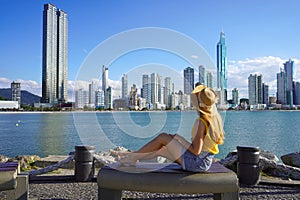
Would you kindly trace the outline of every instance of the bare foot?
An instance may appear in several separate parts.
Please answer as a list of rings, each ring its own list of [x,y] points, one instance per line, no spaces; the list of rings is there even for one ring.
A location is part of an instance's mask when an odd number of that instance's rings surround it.
[[[125,156],[131,153],[132,152],[125,152],[113,150],[111,150],[113,149],[109,150],[110,154],[114,155],[115,156]]]
[[[128,165],[134,165],[138,162],[136,161],[138,160],[134,159],[134,155],[130,154],[125,155],[127,156],[118,156],[118,159],[117,159],[120,163]]]

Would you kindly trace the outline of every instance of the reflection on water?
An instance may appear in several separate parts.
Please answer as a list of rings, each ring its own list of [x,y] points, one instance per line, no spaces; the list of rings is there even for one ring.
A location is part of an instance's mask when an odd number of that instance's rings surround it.
[[[72,127],[73,129],[72,122],[70,116],[70,115],[51,113],[53,114],[41,114],[40,117],[40,134],[38,134],[37,139],[38,137],[37,142],[36,144],[40,146],[39,147],[41,154],[46,155],[53,154],[57,154],[57,155],[69,153],[70,152],[66,152],[66,149],[70,149],[70,145],[74,146],[75,145],[74,140],[74,135],[72,132]]]

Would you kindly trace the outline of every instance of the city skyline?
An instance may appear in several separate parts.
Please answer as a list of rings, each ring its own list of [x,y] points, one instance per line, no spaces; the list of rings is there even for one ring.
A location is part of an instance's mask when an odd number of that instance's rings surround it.
[[[295,25],[300,17],[296,9],[300,3],[296,1],[289,0],[284,2],[278,1],[266,1],[226,2],[220,1],[219,3],[190,1],[190,4],[183,4],[179,0],[170,4],[166,2],[150,1],[142,2],[134,1],[127,5],[127,3],[100,2],[92,1],[84,4],[68,2],[54,1],[50,2],[67,12],[70,21],[69,32],[72,36],[69,40],[70,51],[69,56],[69,93],[74,87],[74,81],[80,65],[91,50],[97,45],[113,35],[130,29],[144,27],[160,27],[172,29],[183,33],[195,40],[206,49],[212,60],[216,62],[216,51],[215,47],[219,33],[223,30],[226,34],[226,39],[228,63],[228,89],[229,93],[234,87],[239,89],[241,98],[247,96],[247,77],[252,73],[264,74],[264,79],[270,88],[270,95],[276,94],[276,74],[289,57],[294,61],[294,80],[298,81],[300,72],[299,65],[299,28]],[[42,9],[44,4],[49,2],[43,1],[37,3],[29,2],[20,2],[16,4],[12,1],[7,1],[2,5],[6,8],[0,15],[8,15],[9,10],[14,10],[17,14],[0,21],[1,31],[0,67],[1,71],[0,88],[9,88],[11,82],[15,80],[21,83],[23,89],[41,96],[41,72],[40,68],[42,61],[41,57],[42,53],[41,43],[42,39]],[[156,62],[166,64],[181,73],[189,65],[181,60],[175,59],[170,55],[159,52],[135,52],[130,55],[119,58],[110,67],[112,76],[109,81],[113,88],[120,86],[120,76],[142,63]],[[185,15],[178,15],[184,9],[192,11]],[[198,8],[204,8],[202,12],[196,12]],[[157,9],[155,17],[152,11]],[[96,63],[99,67],[105,63]],[[21,12],[25,9],[31,12]],[[252,16],[254,10],[257,16]],[[31,21],[29,25],[24,21]],[[289,26],[289,30],[282,28]],[[101,16],[105,15],[105,21]],[[102,12],[97,12],[100,8]],[[168,10],[173,12],[163,12]],[[115,24],[120,26],[110,26]],[[98,74],[98,78],[102,75]]]

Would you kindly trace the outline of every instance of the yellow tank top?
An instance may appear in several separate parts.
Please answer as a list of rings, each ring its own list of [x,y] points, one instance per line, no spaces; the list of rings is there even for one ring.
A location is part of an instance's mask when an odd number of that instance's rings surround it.
[[[218,144],[211,139],[209,132],[209,128],[207,122],[203,119],[199,117],[199,118],[196,119],[194,125],[192,129],[192,140],[194,139],[195,135],[196,135],[200,120],[202,121],[205,126],[206,133],[205,136],[203,144],[202,151],[210,152],[210,153],[214,154],[218,154],[219,152]]]

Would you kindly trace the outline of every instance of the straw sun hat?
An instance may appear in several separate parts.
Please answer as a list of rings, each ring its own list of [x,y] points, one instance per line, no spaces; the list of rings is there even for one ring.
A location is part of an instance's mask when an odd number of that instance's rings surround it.
[[[193,90],[190,96],[191,96],[191,100],[194,106],[197,110],[201,110],[205,109],[206,110],[210,110],[213,106],[218,100],[218,95],[212,89],[207,87],[203,85],[199,85]]]

